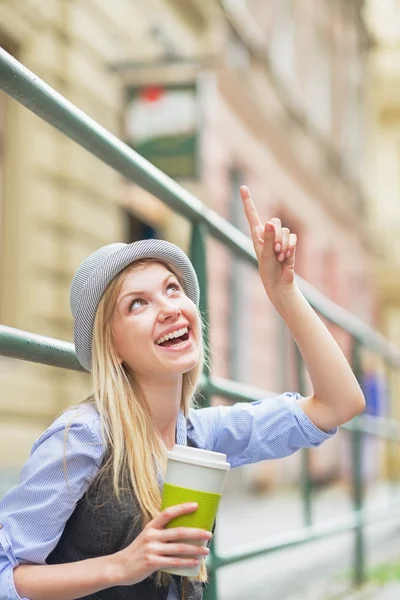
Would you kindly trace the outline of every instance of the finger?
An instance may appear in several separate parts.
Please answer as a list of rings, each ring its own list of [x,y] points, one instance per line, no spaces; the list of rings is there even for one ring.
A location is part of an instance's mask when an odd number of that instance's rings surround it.
[[[195,512],[198,508],[198,503],[185,503],[180,505],[171,506],[163,510],[152,522],[152,526],[157,529],[162,529],[173,519],[181,515],[188,514]]]
[[[274,248],[276,252],[280,252],[281,250],[281,220],[278,218],[273,218],[269,221],[274,224],[275,232]]]
[[[276,233],[274,224],[272,220],[265,223],[264,228],[263,241],[263,245],[259,257],[259,263],[269,262],[275,259],[276,255],[275,248]]]
[[[249,191],[246,186],[240,186],[240,192],[243,203],[246,216],[249,223],[252,237],[254,243],[259,243],[263,241],[260,238],[261,234],[264,228],[252,199]]]
[[[214,537],[212,533],[206,530],[186,527],[172,527],[174,528],[165,529],[157,532],[157,537],[159,541],[167,542],[186,539],[191,540],[208,541]]]
[[[159,554],[165,556],[181,555],[198,556],[207,556],[210,552],[208,548],[204,546],[199,546],[187,543],[164,543],[166,544],[161,544],[154,550]]]
[[[287,248],[286,257],[288,258],[293,255],[294,255],[296,249],[297,243],[297,238],[296,234],[292,233],[291,233],[289,237],[288,250]]]
[[[187,558],[171,557],[155,556],[154,559],[154,564],[157,565],[157,568],[186,567],[195,566],[199,564],[200,560],[196,558]]]
[[[282,262],[286,257],[286,254],[288,250],[290,232],[288,228],[284,227],[281,230],[281,247],[280,251],[278,255],[278,261]]]

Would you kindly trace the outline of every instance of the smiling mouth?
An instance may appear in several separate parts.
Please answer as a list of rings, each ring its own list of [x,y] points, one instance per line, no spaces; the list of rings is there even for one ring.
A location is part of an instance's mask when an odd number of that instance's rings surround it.
[[[167,347],[176,346],[185,342],[189,340],[190,331],[181,336],[171,339],[165,341],[160,344],[157,344],[158,346],[163,347]]]

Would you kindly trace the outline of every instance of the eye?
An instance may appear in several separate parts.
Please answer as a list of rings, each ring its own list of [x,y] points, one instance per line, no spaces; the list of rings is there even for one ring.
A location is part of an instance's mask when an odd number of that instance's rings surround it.
[[[129,311],[133,310],[135,307],[136,303],[141,303],[145,303],[145,300],[141,298],[136,298],[134,299],[133,299],[129,306]],[[138,306],[143,305],[141,304]]]
[[[167,289],[170,289],[171,287],[178,291],[181,289],[179,284],[176,282],[170,282],[172,283],[168,284]]]

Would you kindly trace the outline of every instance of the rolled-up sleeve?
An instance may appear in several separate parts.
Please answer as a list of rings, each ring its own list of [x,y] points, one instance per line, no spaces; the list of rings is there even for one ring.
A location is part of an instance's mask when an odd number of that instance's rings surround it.
[[[249,403],[238,403],[232,406],[220,406],[190,411],[189,418],[188,434],[199,447],[225,453],[232,468],[264,460],[286,457],[301,448],[318,446],[336,433],[337,428],[327,432],[320,430],[301,409],[301,395],[293,393],[286,394]]]
[[[18,595],[14,585],[13,568],[9,561],[5,559],[0,558],[0,598],[6,600],[30,600],[26,598],[22,598]]]
[[[104,453],[104,448],[99,431],[99,424],[91,413],[85,413],[83,420],[76,416],[69,424],[67,412],[65,415],[53,424],[34,444],[30,457],[21,470],[19,481],[0,501],[0,600],[21,600],[14,587],[13,569],[22,564],[45,564],[47,557],[54,548],[61,536],[67,521],[101,465]],[[65,444],[65,432],[67,424],[69,428]]]

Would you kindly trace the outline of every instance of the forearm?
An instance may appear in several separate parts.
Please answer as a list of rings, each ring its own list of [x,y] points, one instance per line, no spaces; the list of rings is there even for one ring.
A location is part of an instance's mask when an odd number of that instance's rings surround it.
[[[119,569],[115,554],[107,556],[58,565],[21,565],[14,570],[14,582],[17,592],[21,598],[29,598],[29,600],[74,600],[89,595],[118,584],[119,580]]]
[[[365,405],[363,395],[356,379],[345,357],[336,342],[295,284],[289,292],[270,298],[276,309],[284,320],[290,330],[303,358],[312,383],[314,394],[303,404],[303,408],[316,425],[322,429],[327,430],[346,422],[362,411]]]

